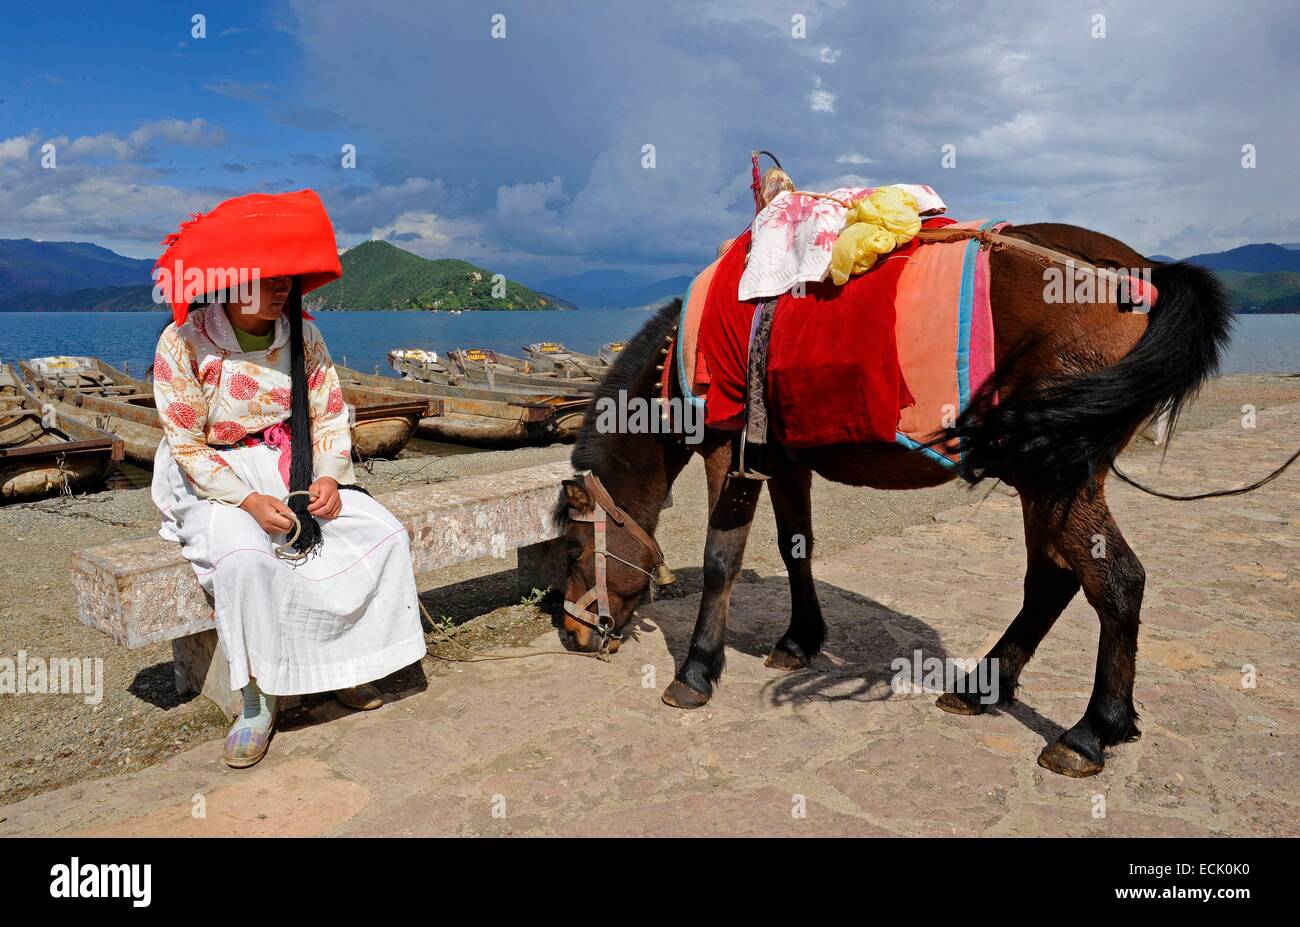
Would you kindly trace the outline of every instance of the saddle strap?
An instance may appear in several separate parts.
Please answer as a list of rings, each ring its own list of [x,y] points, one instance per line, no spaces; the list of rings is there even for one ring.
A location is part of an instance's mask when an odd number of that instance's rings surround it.
[[[1073,267],[1098,277],[1118,280],[1120,275],[1117,271],[1094,264],[1084,259],[991,230],[969,229],[960,229],[949,227],[922,229],[916,234],[915,239],[922,242],[951,242],[974,239],[979,241],[983,248],[995,251],[1016,250],[1031,256],[1044,267],[1054,264]]]
[[[767,443],[769,418],[766,391],[768,352],[774,312],[777,304],[777,299],[769,299],[759,303],[755,311],[751,334],[747,376],[747,393],[745,438],[748,445],[763,445]]]
[[[1099,266],[1086,260],[991,230],[943,228],[919,230],[916,239],[922,241],[958,241],[972,239],[978,240],[983,248],[997,251],[1011,249],[1027,254],[1045,268],[1055,264],[1081,271],[1097,280],[1099,285],[1111,288],[1113,292],[1123,293],[1127,282],[1129,295],[1126,300],[1133,312],[1146,313],[1155,305],[1159,294],[1148,278],[1140,279],[1127,272]]]

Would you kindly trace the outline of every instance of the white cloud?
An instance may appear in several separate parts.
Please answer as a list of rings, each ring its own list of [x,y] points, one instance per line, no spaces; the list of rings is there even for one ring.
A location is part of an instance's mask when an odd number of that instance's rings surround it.
[[[1028,152],[1036,153],[1042,150],[1047,130],[1047,116],[1021,111],[1008,120],[983,128],[959,141],[957,147],[959,153],[967,151],[985,158],[1002,159],[1022,157]]]
[[[166,184],[141,182],[118,171],[81,172],[71,168],[44,171],[38,167],[19,177],[6,176],[0,190],[0,237],[28,237],[49,240],[67,239],[92,240],[137,256],[153,256],[159,252],[158,242],[190,213],[210,208],[214,203],[212,193],[184,189]]]
[[[441,205],[445,198],[445,188],[441,181],[418,177],[406,177],[398,184],[386,185],[381,184],[348,186],[322,189],[321,193],[337,228],[348,233],[361,234],[390,222],[397,215],[407,212],[414,214],[431,213]]]
[[[196,118],[191,120],[169,119],[142,124],[125,137],[109,132],[69,139],[65,136],[50,140],[57,144],[60,157],[69,154],[75,157],[110,157],[122,161],[135,160],[156,142],[194,147],[215,147],[226,143],[226,134],[223,128],[209,128],[205,119]]]
[[[563,192],[563,179],[557,176],[546,182],[520,183],[498,187],[496,201],[496,218],[506,223],[531,222],[553,222],[558,215],[554,208],[569,202],[569,197]]]
[[[218,145],[225,139],[223,129],[210,127],[204,119],[170,119],[144,123],[124,136],[109,132],[70,139],[65,136],[48,137],[37,131],[0,141],[0,237],[91,240],[136,256],[157,255],[159,240],[191,212],[206,210],[223,198],[222,191],[189,188],[161,180],[163,174],[141,163],[141,155],[157,146],[173,144],[195,147]],[[40,149],[46,141],[56,144],[57,168],[43,168]]]
[[[370,235],[372,239],[391,241],[418,253],[443,256],[455,238],[447,223],[431,212],[403,212],[387,225],[372,229]]]
[[[819,79],[816,88],[811,91],[808,96],[808,101],[810,109],[815,112],[834,113],[834,108],[836,97],[833,93],[823,88]]]
[[[0,164],[10,161],[23,161],[29,158],[33,148],[38,144],[40,137],[39,133],[31,132],[25,135],[0,140]]]

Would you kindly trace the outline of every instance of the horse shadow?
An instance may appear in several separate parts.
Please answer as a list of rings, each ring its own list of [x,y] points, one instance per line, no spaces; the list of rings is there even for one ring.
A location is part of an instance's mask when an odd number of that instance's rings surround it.
[[[871,598],[819,580],[815,584],[828,630],[822,649],[807,669],[791,672],[770,671],[773,677],[763,688],[770,705],[816,701],[877,701],[895,697],[894,683],[904,660],[909,665],[933,658],[946,662],[950,656],[939,633],[922,619],[891,608]],[[788,626],[790,613],[788,582],[784,576],[761,576],[752,569],[743,569],[733,588],[727,631],[727,648],[764,660]],[[686,658],[697,615],[677,609],[655,609],[654,623],[678,668]],[[702,569],[686,568],[677,571],[678,583],[660,600],[687,598],[703,590]],[[643,618],[633,634],[650,630]]]
[[[933,658],[946,666],[950,659],[977,658],[983,654],[951,654],[938,631],[924,619],[895,609],[862,594],[818,580],[815,587],[828,628],[823,648],[808,668],[791,672],[767,669],[771,676],[761,687],[769,706],[843,701],[874,702],[899,698],[935,700],[939,690],[926,685],[924,695],[912,683],[927,683],[925,668]],[[789,586],[785,576],[762,576],[749,569],[743,570],[734,587],[727,632],[727,648],[764,660],[789,624]],[[656,610],[654,624],[679,668],[688,652],[696,615],[675,610]],[[990,705],[989,715],[1006,713],[1051,744],[1065,729],[1023,702],[1015,701],[1007,706]],[[678,570],[679,588],[663,598],[686,598],[702,590],[702,569],[690,568]],[[639,627],[643,634],[652,630],[643,621]],[[912,668],[920,666],[919,680]]]

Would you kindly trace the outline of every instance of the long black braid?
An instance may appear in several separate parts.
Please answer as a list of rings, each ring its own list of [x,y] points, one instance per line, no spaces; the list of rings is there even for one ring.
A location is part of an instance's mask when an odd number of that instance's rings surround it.
[[[291,383],[290,435],[291,441],[290,490],[295,492],[308,490],[314,480],[312,425],[307,378],[303,330],[301,278],[295,277],[283,311],[289,322],[290,331]],[[301,528],[294,546],[300,553],[311,553],[319,547],[323,540],[320,525],[308,511],[311,500],[306,496],[294,496],[286,503],[298,518]],[[353,484],[341,484],[339,490],[352,490],[370,495],[363,487]]]
[[[283,310],[289,322],[291,362],[291,408],[290,421],[291,445],[290,490],[296,492],[308,490],[314,480],[312,425],[307,378],[303,331],[301,280],[295,277]],[[300,531],[294,546],[300,553],[310,553],[320,546],[322,537],[320,525],[308,511],[311,500],[306,496],[292,496],[287,504],[299,520]]]

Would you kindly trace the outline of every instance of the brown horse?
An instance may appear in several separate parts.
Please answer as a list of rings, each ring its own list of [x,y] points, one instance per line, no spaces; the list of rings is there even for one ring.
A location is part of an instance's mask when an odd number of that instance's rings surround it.
[[[1021,671],[1063,610],[1081,588],[1101,621],[1093,692],[1084,716],[1038,757],[1042,767],[1070,776],[1089,776],[1103,769],[1105,748],[1139,737],[1132,694],[1145,573],[1108,509],[1103,485],[1116,456],[1143,422],[1164,411],[1175,421],[1179,410],[1216,370],[1231,329],[1231,310],[1215,277],[1192,264],[1154,264],[1117,240],[1083,228],[1043,223],[1012,228],[1006,234],[1105,268],[1149,268],[1159,299],[1148,316],[1118,302],[1046,304],[1042,264],[1018,250],[994,250],[990,285],[998,376],[976,395],[944,438],[959,441],[965,453],[962,475],[973,483],[988,476],[1002,480],[1019,491],[1028,554],[1022,608],[969,681],[938,698],[938,707],[963,715],[987,710],[973,682],[996,672],[1000,703],[1012,701]],[[568,481],[557,517],[565,520],[569,567],[563,637],[573,649],[617,651],[620,636],[663,559],[652,537],[669,489],[693,452],[704,455],[710,497],[703,595],[688,654],[662,698],[670,706],[691,710],[706,704],[723,669],[730,591],[738,574],[761,483],[727,476],[733,468],[731,434],[710,429],[696,447],[653,433],[600,433],[590,413],[572,456],[576,470],[591,472]],[[811,570],[812,520],[810,490],[812,473],[849,485],[886,489],[915,489],[942,484],[955,475],[922,454],[891,443],[786,450],[773,465],[768,483],[791,592],[791,623],[765,661],[779,671],[803,669],[820,649],[826,633]],[[670,303],[631,341],[605,379],[595,401],[620,393],[649,400],[655,393],[679,310]],[[590,612],[591,601],[601,600],[600,616]]]

